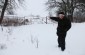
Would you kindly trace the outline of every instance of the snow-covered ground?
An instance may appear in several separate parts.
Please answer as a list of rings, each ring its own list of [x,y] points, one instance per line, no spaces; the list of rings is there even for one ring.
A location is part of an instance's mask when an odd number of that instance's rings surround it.
[[[55,24],[35,24],[23,26],[15,27],[3,27],[3,32],[1,26],[0,28],[0,55],[85,55],[85,23],[75,23],[77,24],[73,24],[71,29],[68,31],[66,39],[66,49],[63,53],[61,50],[57,45],[58,45],[57,41],[56,30],[57,25]]]

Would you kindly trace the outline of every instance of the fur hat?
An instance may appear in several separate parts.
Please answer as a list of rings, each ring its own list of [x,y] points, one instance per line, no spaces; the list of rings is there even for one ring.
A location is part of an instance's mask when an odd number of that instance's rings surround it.
[[[57,14],[64,14],[64,12],[60,12]]]

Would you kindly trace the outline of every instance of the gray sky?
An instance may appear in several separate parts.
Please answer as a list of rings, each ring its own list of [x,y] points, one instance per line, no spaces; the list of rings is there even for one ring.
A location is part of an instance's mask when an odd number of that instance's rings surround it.
[[[23,9],[24,8],[19,8],[16,12],[19,14],[17,15],[27,16],[33,14],[31,15],[35,15],[46,16],[48,15],[48,11],[47,13],[45,3],[47,0],[24,0],[26,1],[25,4],[25,8]]]

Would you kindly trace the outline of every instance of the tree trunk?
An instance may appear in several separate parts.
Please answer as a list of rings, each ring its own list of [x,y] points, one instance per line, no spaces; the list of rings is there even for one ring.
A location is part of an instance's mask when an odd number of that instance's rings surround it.
[[[73,21],[73,16],[74,8],[71,13],[71,18],[72,18],[71,20],[73,23],[74,19]]]
[[[68,17],[71,21],[71,22],[75,21],[73,19],[73,14],[74,10],[70,10],[69,12],[68,10]]]
[[[3,19],[6,8],[8,4],[8,0],[5,0],[5,2],[1,13],[0,24],[1,24]]]
[[[74,12],[74,7],[73,7],[73,0],[71,0],[71,4],[70,4],[70,7],[68,6],[68,8],[69,10],[68,10],[68,18],[73,22],[73,12]],[[70,9],[69,8],[70,8]]]
[[[72,23],[73,21],[73,12],[70,16],[70,19]]]
[[[65,4],[65,16],[67,16],[67,9]]]
[[[73,3],[75,1],[72,0],[71,3],[71,8],[70,12],[71,16],[70,14],[70,19],[73,23],[73,14],[74,10]]]

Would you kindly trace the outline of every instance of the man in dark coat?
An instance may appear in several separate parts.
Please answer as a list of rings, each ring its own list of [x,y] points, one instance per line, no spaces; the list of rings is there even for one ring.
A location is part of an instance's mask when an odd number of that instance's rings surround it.
[[[58,15],[58,17],[51,17],[49,18],[58,22],[57,33],[56,33],[58,36],[58,47],[61,47],[61,50],[64,51],[65,49],[65,39],[67,32],[71,27],[71,22],[64,14],[64,12],[59,12]]]

